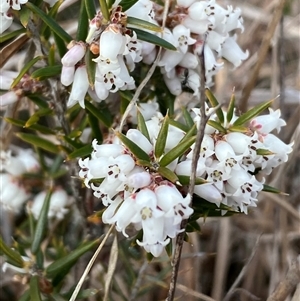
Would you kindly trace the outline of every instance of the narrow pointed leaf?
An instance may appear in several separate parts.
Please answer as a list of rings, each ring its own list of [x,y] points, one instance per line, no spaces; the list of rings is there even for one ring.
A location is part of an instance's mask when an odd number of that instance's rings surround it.
[[[93,149],[91,145],[87,145],[81,148],[76,150],[68,155],[67,160],[70,160],[78,158],[82,158],[90,155]]]
[[[152,164],[151,163],[151,162],[143,160],[136,160],[136,165],[150,168],[153,168]]]
[[[232,125],[234,126],[230,126],[229,131],[233,132],[237,132],[246,133],[250,130],[246,127],[244,126],[238,126]]]
[[[234,113],[235,105],[235,96],[234,91],[231,96],[231,98],[227,109],[227,113],[226,117],[227,123],[230,123],[232,119]]]
[[[49,67],[51,66],[55,66],[56,61],[55,60],[56,53],[55,53],[56,51],[55,46],[56,45],[52,44],[49,50],[48,57],[48,63]]]
[[[59,147],[48,140],[32,134],[22,133],[17,133],[16,136],[22,140],[37,147],[38,147],[50,152],[55,153],[57,154],[59,151]]]
[[[176,183],[178,181],[178,177],[174,172],[167,168],[163,166],[160,166],[158,169],[159,174],[173,183]]]
[[[187,107],[183,107],[181,108],[183,116],[187,126],[190,128],[191,127],[194,125],[194,121],[190,114],[186,108]]]
[[[46,276],[50,278],[52,278],[61,273],[67,268],[70,268],[81,256],[95,247],[99,244],[100,240],[101,239],[97,239],[95,240],[90,242],[86,242],[81,245],[76,249],[65,256],[55,261],[46,268]]]
[[[107,127],[111,127],[112,123],[112,119],[111,115],[104,111],[100,109],[100,110],[94,106],[91,102],[87,101],[85,101],[85,108],[91,113],[100,121]]]
[[[0,249],[2,253],[6,255],[10,262],[12,264],[17,267],[21,268],[24,266],[24,262],[20,254],[6,245],[1,236],[0,237]]]
[[[140,0],[120,0],[122,1],[118,4],[122,7],[122,11],[125,11],[132,7],[135,3],[139,1]]]
[[[79,15],[78,20],[77,32],[76,36],[76,40],[79,41],[84,41],[86,38],[88,33],[89,27],[89,22],[87,13],[86,8],[86,2],[83,0],[81,2]],[[93,2],[92,0],[91,2]]]
[[[191,137],[195,136],[197,133],[197,126],[195,123],[186,134],[181,140],[180,142],[184,142],[183,141],[190,138]]]
[[[57,49],[58,53],[61,59],[63,57],[68,50],[66,46],[66,42],[58,35],[54,32],[53,31],[54,42],[55,40],[55,45]]]
[[[47,101],[43,96],[35,94],[26,94],[27,97],[31,100],[40,108],[48,108],[49,106],[48,102]]]
[[[103,136],[101,130],[99,126],[99,122],[97,118],[92,114],[88,114],[88,118],[89,124],[92,130],[93,136],[95,138],[99,141],[101,141],[103,140]]]
[[[31,247],[31,250],[32,254],[37,254],[37,252],[38,252],[46,230],[48,222],[48,214],[50,203],[52,193],[52,189],[49,189],[46,195],[37,223],[33,240]]]
[[[188,139],[187,139],[182,142],[181,142],[175,147],[163,156],[159,163],[161,167],[162,166],[166,166],[173,161],[178,158],[186,152],[187,152],[196,139],[196,137],[192,137]]]
[[[264,184],[263,187],[262,191],[273,193],[278,194],[288,195],[287,194],[274,187]]]
[[[121,141],[132,153],[137,159],[146,161],[150,162],[150,158],[148,154],[136,144],[131,140],[129,139],[123,134],[119,132],[117,132],[116,135]]]
[[[31,13],[31,11],[25,7],[21,7],[23,8],[19,11],[19,19],[22,25],[26,28],[28,24]]]
[[[29,287],[30,295],[30,300],[35,301],[42,301],[39,286],[39,280],[37,275],[33,275],[35,276],[31,276],[30,283],[30,289]]]
[[[188,132],[190,129],[190,127],[184,124],[182,124],[182,123],[170,118],[169,121],[169,125],[171,125],[178,128],[179,129],[185,132]]]
[[[259,155],[265,156],[269,155],[274,155],[274,152],[269,151],[271,150],[265,149],[257,149],[256,151],[258,156]]]
[[[12,32],[7,33],[3,34],[0,35],[0,43],[2,43],[15,37],[21,34],[26,32],[26,29],[24,28],[20,28],[22,29],[12,31]]]
[[[141,110],[137,109],[137,124],[138,122],[137,126],[138,130],[150,141],[150,137],[149,134],[144,117],[140,111]]]
[[[26,64],[25,65],[22,69],[17,77],[16,77],[11,85],[11,89],[15,87],[20,81],[22,78],[36,62],[44,58],[42,57],[44,56],[37,56]]]
[[[171,259],[173,252],[173,243],[171,239],[170,241],[165,248],[167,254]]]
[[[109,20],[110,18],[109,10],[107,5],[106,0],[99,0],[100,4],[101,11],[103,15],[106,20]]]
[[[128,15],[127,19],[127,23],[131,25],[132,25],[145,29],[152,31],[158,32],[162,32],[162,28],[159,26],[155,24],[148,22],[144,20],[133,17],[129,17]]]
[[[56,65],[52,66],[49,66],[42,68],[39,69],[34,71],[31,75],[32,78],[40,80],[44,80],[51,77],[57,76],[61,74],[62,66],[60,65]]]
[[[249,121],[253,118],[259,115],[259,114],[270,106],[274,100],[273,99],[269,101],[267,101],[254,107],[239,117],[233,124],[234,126],[243,125]]]
[[[60,26],[55,20],[50,17],[43,11],[39,8],[33,4],[29,2],[27,2],[26,5],[29,9],[41,18],[50,28],[53,32],[54,32],[62,39],[67,43],[69,43],[72,39],[72,37],[63,29]]]
[[[33,125],[38,121],[40,117],[49,115],[53,113],[53,110],[49,108],[42,108],[35,112],[27,121],[24,126],[25,128],[29,127]]]
[[[87,13],[89,20],[92,20],[95,16],[96,14],[96,10],[94,1],[86,0],[84,0],[86,8]]]
[[[137,38],[143,41],[145,41],[155,45],[163,47],[163,48],[176,51],[177,50],[175,46],[163,39],[153,34],[144,31],[139,29],[127,27],[130,29],[136,32],[137,36]]]
[[[164,119],[157,137],[157,140],[156,140],[154,152],[155,158],[160,159],[160,158],[163,154],[165,149],[167,137],[168,135],[169,122],[169,118],[167,114]]]
[[[180,183],[183,185],[189,185],[190,183],[190,176],[181,175],[177,175]],[[205,179],[197,177],[196,177],[195,181],[195,185],[199,185],[203,184],[208,183]]]
[[[95,78],[96,70],[96,66],[97,64],[91,59],[95,58],[95,55],[89,50],[87,50],[85,56],[86,69],[87,71],[89,83],[92,89],[94,89]]]
[[[207,124],[213,127],[218,130],[218,131],[222,133],[226,133],[226,130],[220,123],[213,120],[208,120]]]
[[[206,89],[205,92],[206,96],[208,99],[213,108],[217,107],[219,104],[219,103],[211,91],[212,90]],[[216,114],[218,118],[220,123],[223,124],[224,124],[224,114],[221,108],[220,107],[216,110]]]

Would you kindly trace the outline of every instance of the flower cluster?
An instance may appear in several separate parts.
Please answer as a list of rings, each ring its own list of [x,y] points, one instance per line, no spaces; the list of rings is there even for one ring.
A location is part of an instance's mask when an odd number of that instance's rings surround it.
[[[243,31],[243,22],[240,9],[234,9],[229,5],[226,10],[214,2],[216,0],[200,1],[196,0],[190,1],[185,1],[177,0],[178,5],[172,13],[169,21],[170,27],[165,29],[164,38],[177,47],[177,51],[166,50],[163,55],[159,63],[166,84],[172,94],[177,95],[181,94],[183,88],[188,88],[194,91],[194,95],[198,95],[200,83],[199,72],[199,66],[197,56],[204,51],[206,86],[212,86],[212,78],[223,66],[223,62],[217,62],[216,58],[223,57],[237,68],[248,56],[248,52],[243,52],[238,45],[236,41],[236,36],[230,33],[239,28]]]
[[[0,177],[1,186],[0,184],[0,204],[3,209],[17,213],[20,211],[24,203],[30,196],[27,190],[22,183],[21,175],[26,172],[36,172],[39,168],[39,164],[33,155],[31,150],[20,150],[17,156],[12,156],[10,151],[6,152],[1,150],[0,157],[1,162],[0,166],[1,170]]]
[[[140,0],[124,13],[117,0],[110,13],[110,19],[106,21],[101,11],[90,21],[90,29],[85,43],[73,41],[69,46],[69,50],[62,59],[63,68],[61,76],[62,85],[68,86],[73,83],[72,89],[67,106],[72,106],[78,102],[84,109],[84,97],[88,91],[92,99],[98,102],[107,98],[110,92],[114,93],[120,90],[129,90],[135,88],[135,81],[130,74],[135,68],[135,64],[142,61],[147,64],[152,64],[156,56],[156,45],[138,39],[134,29],[127,29],[127,17],[134,17],[155,25],[159,24],[161,10],[149,0]],[[248,52],[243,52],[237,44],[235,35],[231,34],[235,29],[243,29],[243,23],[239,9],[234,9],[230,6],[225,9],[216,4],[214,0],[206,1],[182,1],[178,0],[175,9],[168,15],[168,23],[164,30],[163,38],[178,50],[165,50],[159,62],[165,83],[172,94],[179,95],[185,87],[194,90],[194,95],[198,95],[200,85],[198,55],[204,51],[206,83],[209,87],[212,83],[212,78],[222,67],[223,63],[217,63],[217,57],[223,57],[237,67],[248,57]],[[88,48],[96,57],[92,60],[96,63],[96,71],[94,83],[89,82],[85,63],[83,59]]]
[[[11,12],[10,14],[10,9],[15,10],[20,10],[21,8],[21,4],[24,4],[28,2],[28,0],[0,0],[0,34],[1,34],[5,31],[12,25],[13,19]],[[52,6],[58,1],[56,0],[43,0],[48,3]]]
[[[96,140],[92,141],[93,151],[90,158],[80,159],[79,164],[81,168],[79,175],[84,181],[85,185],[94,190],[94,195],[101,200],[106,209],[103,214],[103,223],[116,224],[117,231],[122,231],[127,238],[126,227],[132,223],[136,229],[143,229],[143,241],[136,242],[156,257],[160,255],[165,245],[180,232],[180,224],[183,219],[187,219],[194,212],[190,205],[190,196],[187,192],[187,187],[179,182],[171,183],[159,170],[160,158],[155,158],[155,145],[162,142],[157,140],[162,124],[163,116],[157,112],[151,119],[145,122],[149,135],[148,139],[138,129],[130,129],[125,136],[148,155],[152,163],[144,166],[126,145],[119,135],[109,144],[98,145]],[[264,175],[268,174],[280,164],[287,161],[288,155],[292,150],[292,143],[287,145],[270,132],[275,129],[279,130],[285,123],[280,117],[280,111],[269,109],[270,114],[252,118],[244,132],[234,132],[232,125],[238,118],[234,113],[224,126],[225,132],[220,131],[209,125],[206,126],[197,166],[196,177],[202,180],[202,184],[195,185],[194,193],[219,207],[222,203],[233,211],[248,213],[248,207],[256,207],[258,192],[263,189]],[[168,170],[175,173],[179,178],[191,176],[194,143],[184,154],[167,165]],[[164,153],[176,148],[185,136],[185,132],[173,125],[169,125]],[[201,116],[199,109],[193,108],[194,123],[199,127]],[[217,120],[217,115],[208,108],[206,113],[211,113],[210,120]]]

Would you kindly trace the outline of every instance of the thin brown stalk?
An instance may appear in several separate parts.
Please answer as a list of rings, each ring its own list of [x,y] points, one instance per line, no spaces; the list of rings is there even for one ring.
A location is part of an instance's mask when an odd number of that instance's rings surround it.
[[[192,167],[190,180],[189,193],[192,199],[194,190],[196,174],[197,164],[204,135],[204,131],[208,118],[205,113],[205,70],[204,55],[203,50],[200,56],[199,54],[200,70],[200,83],[201,81],[200,90],[200,109],[201,117],[200,124],[195,143],[194,152],[193,150]],[[173,301],[176,288],[176,285],[179,268],[182,250],[183,242],[184,244],[185,231],[184,231],[177,235],[176,244],[174,255],[172,262],[172,266],[173,266],[171,278],[168,295],[166,301]],[[185,229],[189,220],[183,220],[181,224],[181,228]]]
[[[266,30],[266,32],[261,44],[258,54],[258,58],[255,66],[252,73],[249,78],[242,92],[242,96],[240,102],[239,107],[242,112],[244,112],[247,110],[249,95],[250,97],[251,92],[255,86],[258,75],[261,68],[263,64],[268,51],[271,40],[274,34],[276,28],[280,20],[282,13],[286,0],[281,0],[275,10]]]

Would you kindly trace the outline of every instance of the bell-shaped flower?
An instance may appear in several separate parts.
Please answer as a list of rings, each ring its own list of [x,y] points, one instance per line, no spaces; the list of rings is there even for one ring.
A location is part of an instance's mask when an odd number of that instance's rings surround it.
[[[211,4],[214,4],[215,1],[198,1],[191,4],[191,5],[188,9],[188,14],[190,18],[196,21],[209,20],[212,22],[214,22],[214,13],[215,15],[214,6]]]
[[[274,130],[275,128],[279,134],[281,127],[286,125],[286,122],[282,119],[280,118],[281,114],[280,108],[275,111],[271,108],[269,108],[269,114],[265,115],[261,115],[256,117],[250,121],[250,125],[251,129],[256,131],[260,134],[264,135],[268,134]]]
[[[145,136],[139,131],[135,129],[130,129],[126,134],[127,138],[128,138],[132,141],[148,154],[150,154],[153,150],[153,146]]]
[[[183,7],[187,8],[191,6],[194,2],[198,1],[196,0],[177,0],[177,5]]]
[[[206,200],[219,206],[222,201],[222,196],[220,192],[213,184],[214,183],[206,183],[199,185],[195,185],[194,189],[194,193]]]
[[[77,68],[75,72],[74,79],[70,96],[67,105],[69,108],[77,103],[79,103],[82,108],[85,108],[84,99],[85,101],[85,96],[87,92],[89,87],[89,83],[86,68],[85,66],[81,66]]]
[[[188,50],[188,46],[193,44],[197,41],[196,40],[191,38],[190,35],[190,29],[187,28],[183,25],[179,24],[173,28],[173,35],[176,40],[177,40],[178,46],[177,46],[180,51],[185,54],[187,51]]]
[[[162,56],[161,60],[159,61],[158,66],[163,67],[164,67],[165,71],[168,72],[172,69],[175,68],[176,64],[177,66],[183,58],[184,57],[184,53],[179,50],[175,51],[170,50],[166,50]]]
[[[6,70],[1,70],[0,73],[0,89],[3,90],[9,90],[14,79],[18,76],[19,72],[12,71]]]
[[[229,132],[225,137],[226,141],[230,144],[236,154],[244,154],[248,149],[251,139],[250,137],[242,133],[236,132]]]
[[[229,35],[228,34],[222,35],[217,32],[213,30],[209,31],[208,32],[206,38],[206,42],[209,48],[216,51],[218,53],[221,51],[222,45],[226,39]]]
[[[145,171],[141,171],[141,172],[132,173],[132,174],[128,176],[127,180],[127,184],[128,186],[133,188],[136,189],[142,188],[147,186],[150,185],[150,184],[152,180],[150,173]]]
[[[197,68],[198,64],[198,60],[195,54],[194,54],[190,52],[186,52],[184,56],[181,61],[177,64],[185,69],[193,69]]]
[[[236,41],[236,35],[232,36],[234,37],[228,37],[222,45],[222,49],[220,55],[226,59],[230,62],[236,67],[240,66],[243,60],[247,59],[249,55],[248,49],[246,52],[243,52],[239,46]]]
[[[124,152],[124,148],[122,145],[118,144],[103,144],[99,145],[97,140],[95,138],[92,143],[93,150],[92,155],[92,157],[97,157],[95,158],[102,157],[111,157],[115,158],[120,155]]]
[[[125,37],[121,32],[121,30],[118,24],[110,24],[101,35],[100,38],[100,57],[105,58],[103,59],[108,59],[114,63],[117,59],[118,55],[123,53],[125,49],[126,42],[126,38]]]
[[[128,120],[129,119],[131,123],[136,124],[137,124],[137,111],[139,111],[143,116],[145,120],[145,121],[149,120],[155,115],[157,111],[159,106],[157,102],[153,101],[150,101],[146,103],[139,103],[135,106],[132,109],[129,114]]]
[[[163,78],[165,83],[171,94],[172,94],[176,96],[180,95],[182,92],[182,83],[180,79],[178,77],[170,78],[165,74],[163,74]]]
[[[16,102],[20,99],[20,95],[19,95],[14,91],[9,91],[5,93],[1,95],[0,96],[0,110],[1,108],[6,106],[12,104]]]
[[[21,209],[24,203],[29,197],[30,196],[26,191],[24,187],[19,183],[19,180],[11,175],[5,173],[1,173],[0,176],[0,183],[1,181],[0,190],[0,203],[3,209],[9,211],[16,213],[20,212]]]
[[[231,178],[231,173],[227,173],[224,166],[221,165],[218,161],[214,161],[214,162],[211,167],[207,167],[206,172],[207,170],[207,179],[205,180],[212,182],[221,192],[223,189],[224,182]]]
[[[211,26],[212,26],[212,22],[208,19],[202,20],[195,20],[187,16],[182,20],[182,24],[186,27],[190,29],[192,33],[198,34],[200,35],[205,34],[208,30],[210,25]]]

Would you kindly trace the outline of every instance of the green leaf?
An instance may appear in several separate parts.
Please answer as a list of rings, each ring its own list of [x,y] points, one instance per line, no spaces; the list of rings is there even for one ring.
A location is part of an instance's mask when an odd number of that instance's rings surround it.
[[[169,118],[167,114],[164,118],[163,122],[159,131],[155,145],[154,152],[155,157],[156,159],[160,159],[164,152],[166,144],[166,142],[168,134],[169,122]]]
[[[137,38],[143,41],[145,41],[155,45],[163,47],[163,48],[176,51],[177,50],[176,47],[165,40],[153,34],[144,31],[139,29],[127,27],[130,29],[136,32],[137,36]]]
[[[136,165],[150,168],[153,168],[153,164],[152,166],[151,162],[143,160],[136,160]]]
[[[55,66],[55,54],[56,56],[55,50],[55,46],[56,45],[52,44],[49,50],[48,57],[48,63],[49,67],[51,66]]]
[[[169,125],[171,125],[178,128],[179,129],[185,132],[188,132],[190,129],[190,127],[175,120],[170,118],[169,121]],[[196,132],[195,133],[196,135]]]
[[[37,223],[33,240],[31,247],[31,250],[32,254],[36,254],[40,250],[40,246],[45,232],[47,227],[48,221],[48,214],[50,203],[52,193],[52,189],[49,189],[46,195]]]
[[[27,2],[26,5],[29,9],[37,15],[49,26],[51,30],[55,33],[62,39],[67,43],[69,43],[72,39],[72,37],[64,30],[60,27],[56,20],[55,20],[50,17],[44,12],[36,6],[33,4],[29,2]]]
[[[39,279],[37,275],[35,275],[30,278],[30,289],[29,287],[30,295],[30,300],[35,301],[42,301],[39,286]]]
[[[189,233],[194,232],[201,232],[201,229],[199,223],[196,221],[189,221],[189,222],[185,230],[185,231]]]
[[[122,7],[122,11],[125,11],[132,7],[133,5],[139,1],[140,0],[120,0],[122,1],[118,4]]]
[[[81,1],[80,10],[78,20],[77,32],[76,36],[76,40],[79,41],[85,41],[86,38],[88,33],[89,27],[89,22],[86,7],[86,1]],[[94,1],[89,1],[92,2]]]
[[[107,114],[107,112],[103,110],[96,108],[91,102],[87,101],[85,101],[85,108],[107,127],[111,127],[112,123],[112,118],[110,114]]]
[[[58,51],[60,58],[62,58],[68,50],[63,39],[60,36],[53,32],[53,36],[55,41],[55,45]]]
[[[196,137],[195,136],[181,142],[167,153],[163,156],[159,163],[161,167],[162,166],[166,166],[189,150],[189,149],[196,139]]]
[[[278,194],[287,195],[289,195],[285,193],[274,187],[264,184],[263,183],[263,187],[262,191],[273,193]]]
[[[26,128],[31,126],[37,123],[40,117],[49,115],[53,113],[53,110],[49,108],[42,108],[35,112],[27,121],[24,126]]]
[[[213,120],[208,120],[207,124],[213,127],[218,130],[218,131],[222,133],[226,133],[227,132],[225,128],[218,122]]]
[[[97,64],[92,60],[96,57],[95,56],[90,50],[87,50],[85,56],[85,60],[86,68],[88,76],[89,84],[90,85],[92,89],[94,89],[95,77],[96,72],[96,68]]]
[[[61,74],[62,66],[60,65],[53,65],[55,66],[50,66],[44,67],[34,71],[31,75],[31,78],[38,79],[38,80],[42,80],[59,75]]]
[[[185,119],[186,125],[190,128],[194,125],[194,121],[190,114],[186,108],[187,107],[183,107],[181,108],[184,119]]]
[[[97,118],[92,114],[89,111],[88,113],[88,118],[89,124],[92,130],[93,136],[95,138],[99,141],[101,141],[103,140],[103,136],[101,130],[99,126],[99,122]]]
[[[269,155],[274,155],[274,152],[269,151],[271,150],[265,149],[257,149],[256,151],[258,156],[259,155],[265,156]]]
[[[26,7],[22,7],[22,8],[19,12],[20,16],[19,14],[19,19],[22,25],[26,28],[29,20],[30,18],[31,11],[27,8]]]
[[[103,15],[103,16],[107,21],[110,20],[110,15],[106,0],[99,0],[100,4],[101,11]]]
[[[239,117],[233,124],[235,126],[243,125],[255,117],[259,115],[259,114],[270,106],[274,100],[275,99],[271,99],[273,100],[267,101],[254,107]]]
[[[123,134],[119,132],[116,132],[116,135],[121,141],[132,153],[137,159],[146,161],[150,162],[150,158],[148,154],[136,144],[131,140],[129,139]]]
[[[128,16],[127,19],[127,24],[133,25],[138,27],[152,31],[158,32],[162,32],[162,28],[159,26],[155,24],[145,21],[144,20],[133,17]]]
[[[32,100],[38,107],[43,108],[49,108],[48,102],[47,102],[46,98],[40,95],[34,94],[26,94],[26,97],[30,98],[30,100]]]
[[[101,239],[97,239],[91,242],[86,242],[81,245],[76,249],[65,256],[55,261],[46,268],[46,276],[50,278],[54,278],[57,275],[61,273],[67,268],[74,265],[77,260],[84,254],[99,244],[100,240]]]
[[[166,245],[165,249],[168,256],[171,258],[173,253],[173,243],[171,239],[170,242]]]
[[[158,169],[159,174],[165,178],[173,183],[176,183],[178,181],[178,177],[174,172],[167,168],[162,166],[161,165]]]
[[[231,96],[231,97],[227,110],[227,112],[226,118],[228,125],[231,121],[234,113],[235,105],[235,96],[234,91]]]
[[[22,78],[36,62],[44,58],[43,56],[37,56],[26,64],[25,65],[21,70],[18,76],[14,79],[13,83],[12,83],[10,88],[12,89],[13,88],[19,83]]]
[[[22,29],[12,31],[8,33],[2,34],[0,36],[0,43],[2,43],[13,38],[26,32],[26,29],[24,28],[20,28]]]
[[[1,236],[0,237],[0,249],[3,253],[4,254],[9,258],[11,264],[12,264],[17,267],[21,268],[24,266],[24,262],[20,254],[12,249],[8,246],[6,245]]]
[[[22,133],[17,133],[16,136],[22,140],[37,147],[41,148],[47,151],[57,154],[59,151],[59,147],[48,140],[32,134]]]
[[[190,183],[190,176],[181,175],[177,175],[180,183],[183,185],[189,185]],[[195,181],[195,185],[199,185],[203,184],[208,183],[205,179],[197,177],[196,177]]]
[[[95,17],[96,13],[96,9],[94,1],[88,0],[84,0],[86,8],[87,13],[89,20],[91,20]]]
[[[28,301],[32,300],[30,298],[30,291],[29,289],[27,290],[19,297],[18,301]]]
[[[215,97],[212,92],[208,89],[206,89],[205,92],[206,96],[208,99],[210,103],[213,108],[217,107],[219,104],[218,100]],[[216,114],[218,118],[220,123],[223,124],[224,124],[224,114],[221,108],[220,107],[216,110]]]
[[[82,158],[90,155],[93,149],[91,145],[85,145],[85,146],[81,148],[76,150],[68,155],[67,160],[70,160],[78,158]]]
[[[228,130],[231,132],[237,132],[246,133],[250,130],[246,127],[244,126],[230,126]]]
[[[149,134],[144,117],[140,111],[138,107],[137,110],[137,127],[140,132],[150,141],[150,137]]]

